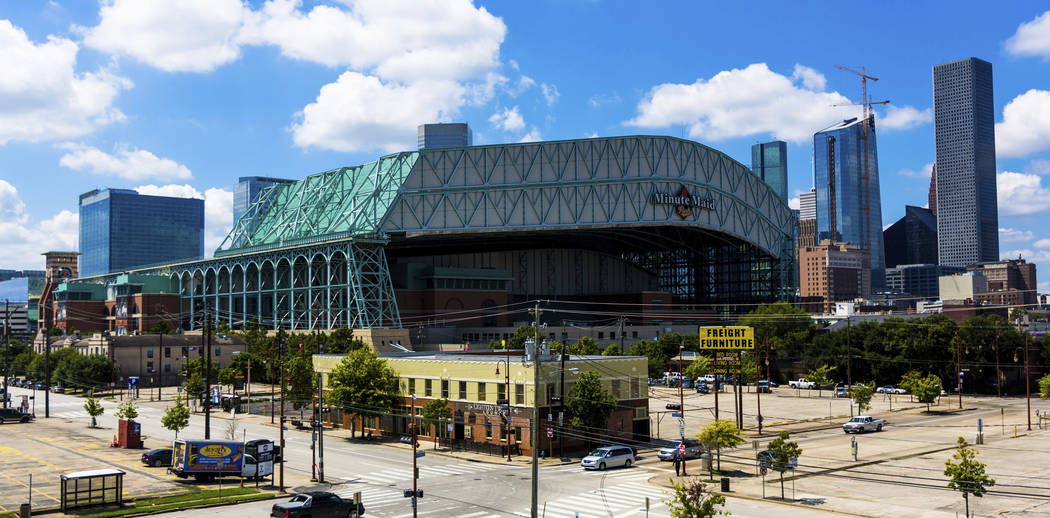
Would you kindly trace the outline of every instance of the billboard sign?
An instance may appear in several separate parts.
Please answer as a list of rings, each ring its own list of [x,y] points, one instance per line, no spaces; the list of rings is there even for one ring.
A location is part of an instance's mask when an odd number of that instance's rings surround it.
[[[749,350],[755,348],[754,331],[753,327],[739,326],[719,326],[715,327],[699,327],[699,349],[716,350]]]

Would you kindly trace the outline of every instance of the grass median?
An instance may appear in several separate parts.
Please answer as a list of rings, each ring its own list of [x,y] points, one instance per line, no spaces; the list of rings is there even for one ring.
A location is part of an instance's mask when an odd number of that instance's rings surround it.
[[[150,514],[174,510],[215,505],[238,503],[259,500],[269,499],[275,496],[271,493],[265,493],[253,488],[241,488],[236,487],[222,490],[201,490],[175,495],[141,499],[135,500],[131,507],[97,513],[80,515],[80,518],[108,518],[132,515]]]

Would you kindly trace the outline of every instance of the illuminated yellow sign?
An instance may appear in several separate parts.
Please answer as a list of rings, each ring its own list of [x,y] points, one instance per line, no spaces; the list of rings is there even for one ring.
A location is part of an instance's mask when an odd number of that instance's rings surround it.
[[[722,326],[718,327],[699,327],[699,349],[714,349],[731,350],[754,349],[755,345],[754,340],[754,329],[751,327],[739,326]]]

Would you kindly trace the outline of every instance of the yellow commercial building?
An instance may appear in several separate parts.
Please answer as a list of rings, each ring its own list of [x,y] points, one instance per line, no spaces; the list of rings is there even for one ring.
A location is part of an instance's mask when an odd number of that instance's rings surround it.
[[[475,351],[471,352],[441,353],[410,352],[382,355],[398,376],[402,406],[390,415],[361,422],[333,407],[330,419],[336,425],[396,436],[410,433],[409,425],[413,404],[418,417],[421,408],[428,400],[446,398],[453,415],[451,422],[420,426],[420,435],[426,437],[437,436],[441,442],[453,448],[504,454],[509,445],[512,454],[531,455],[530,437],[535,398],[539,397],[541,440],[539,446],[546,454],[576,451],[584,447],[584,433],[571,428],[569,415],[562,413],[557,399],[560,394],[570,394],[578,374],[593,370],[600,374],[603,386],[617,398],[618,404],[610,419],[606,431],[591,431],[591,440],[600,443],[648,441],[650,426],[648,410],[647,359],[643,357],[621,356],[566,356],[563,362],[557,355],[541,356],[539,391],[534,384],[535,362],[525,360],[520,351],[510,351],[509,360],[505,351]],[[315,370],[323,375],[326,387],[328,373],[343,360],[344,355],[314,355],[313,360]]]

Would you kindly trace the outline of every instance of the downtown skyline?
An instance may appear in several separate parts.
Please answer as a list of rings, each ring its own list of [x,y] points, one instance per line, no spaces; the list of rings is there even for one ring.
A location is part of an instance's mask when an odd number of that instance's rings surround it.
[[[750,145],[778,138],[788,142],[788,194],[793,200],[813,186],[812,134],[860,111],[831,105],[859,102],[860,81],[833,65],[866,69],[881,80],[869,87],[873,99],[893,102],[876,110],[884,227],[903,215],[905,205],[924,206],[934,152],[931,75],[934,64],[975,56],[994,64],[1000,255],[1050,264],[1050,233],[1040,224],[1050,192],[1042,177],[1050,173],[1050,115],[1050,43],[1050,11],[1036,3],[1015,3],[977,17],[972,2],[947,10],[930,6],[908,7],[910,16],[901,17],[891,5],[872,12],[858,3],[850,12],[864,11],[865,38],[844,37],[829,51],[821,26],[859,27],[860,16],[827,12],[815,3],[747,10],[741,7],[662,4],[658,11],[622,3],[546,2],[524,5],[477,3],[260,2],[106,3],[25,2],[0,8],[0,64],[15,72],[1,82],[0,149],[0,267],[37,268],[41,251],[76,247],[76,196],[98,187],[134,188],[143,193],[205,197],[205,253],[210,254],[232,225],[232,189],[239,176],[302,177],[335,167],[365,163],[392,151],[415,149],[416,124],[439,121],[469,122],[477,144],[636,134],[681,136],[723,151],[750,168]]]

